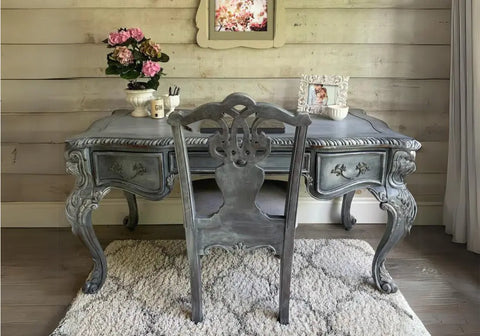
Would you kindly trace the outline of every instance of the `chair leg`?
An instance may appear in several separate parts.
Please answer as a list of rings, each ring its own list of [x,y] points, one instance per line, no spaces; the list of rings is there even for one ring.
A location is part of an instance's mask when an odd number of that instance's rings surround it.
[[[187,251],[190,267],[190,274],[191,296],[192,313],[191,320],[198,323],[203,321],[202,302],[202,294],[201,271],[201,266],[200,257],[197,250],[193,235],[191,230],[187,229],[186,232],[187,247]]]
[[[289,306],[290,296],[291,274],[293,258],[293,246],[294,244],[293,237],[290,239],[286,239],[284,244],[280,268],[280,282],[279,305],[279,316],[278,321],[282,324],[286,325],[289,324]]]

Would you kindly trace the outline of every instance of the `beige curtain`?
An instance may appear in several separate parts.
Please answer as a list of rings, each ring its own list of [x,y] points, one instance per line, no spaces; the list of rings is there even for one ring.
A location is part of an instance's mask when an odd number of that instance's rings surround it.
[[[451,25],[452,29],[451,54],[449,140],[447,178],[443,217],[443,222],[446,228],[446,232],[453,235],[453,242],[467,243],[467,249],[480,254],[480,26],[480,0],[452,0],[452,10]]]

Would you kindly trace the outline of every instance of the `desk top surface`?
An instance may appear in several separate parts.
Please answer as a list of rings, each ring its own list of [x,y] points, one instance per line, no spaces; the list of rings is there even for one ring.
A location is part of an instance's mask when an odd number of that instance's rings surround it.
[[[412,138],[393,131],[383,121],[369,116],[359,109],[351,109],[345,120],[335,121],[321,115],[311,115],[312,123],[308,129],[307,140],[307,147],[324,147],[328,148],[376,146],[417,150],[421,147],[420,143]],[[139,118],[131,117],[128,110],[117,110],[110,116],[96,121],[84,132],[66,140],[71,147],[82,147],[98,145],[163,146],[172,146],[173,142],[170,125],[168,125],[166,119]],[[269,134],[273,141],[273,146],[292,145],[294,130],[293,126],[285,125],[285,133],[277,134]],[[194,124],[192,133],[186,130],[187,144],[196,145],[204,145],[211,134],[201,134]]]

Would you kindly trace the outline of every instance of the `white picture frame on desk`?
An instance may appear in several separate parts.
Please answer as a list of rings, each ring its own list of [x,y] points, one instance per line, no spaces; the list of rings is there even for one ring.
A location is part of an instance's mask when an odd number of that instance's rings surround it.
[[[300,81],[299,89],[297,110],[300,112],[306,112],[314,114],[321,114],[326,106],[334,105],[347,106],[348,84],[349,76],[333,75],[323,75],[303,74]]]

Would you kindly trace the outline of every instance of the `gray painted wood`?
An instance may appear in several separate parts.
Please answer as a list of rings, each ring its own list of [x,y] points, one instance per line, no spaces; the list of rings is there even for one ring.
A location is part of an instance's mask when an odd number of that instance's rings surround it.
[[[161,200],[171,192],[178,164],[175,166],[174,144],[184,139],[189,152],[198,154],[192,167],[205,174],[213,174],[218,167],[205,154],[211,151],[207,135],[199,133],[198,120],[187,116],[189,111],[181,111],[177,116],[185,116],[183,122],[191,123],[191,130],[180,129],[185,138],[179,133],[174,137],[165,119],[132,118],[127,110],[118,110],[113,115],[97,121],[85,132],[66,140],[66,151],[67,169],[76,179],[76,184],[66,203],[67,217],[74,231],[88,247],[94,260],[94,271],[85,288],[87,292],[95,292],[101,287],[105,278],[106,268],[103,252],[98,244],[91,226],[90,214],[113,186],[152,200]],[[378,246],[372,268],[372,272],[377,288],[387,293],[396,291],[397,287],[386,270],[384,265],[387,255],[409,230],[416,216],[416,204],[404,181],[407,176],[415,171],[415,152],[422,146],[415,139],[393,131],[384,122],[366,115],[360,110],[352,109],[344,121],[335,121],[319,116],[314,116],[306,137],[305,156],[302,152],[303,172],[308,192],[315,198],[328,199],[350,193],[360,188],[366,188],[379,200],[381,208],[388,212],[387,230]],[[285,133],[270,135],[271,153],[268,165],[262,167],[265,174],[286,170],[285,154],[292,151],[295,138],[299,136],[294,127],[286,124]],[[200,302],[200,260],[192,254],[191,258],[192,272],[195,276],[193,292],[197,297],[196,301]],[[197,251],[206,248],[193,239],[197,232],[191,229],[193,222],[185,221],[189,251]],[[240,164],[249,158],[245,151],[232,157]],[[219,115],[221,105],[208,105],[208,112]],[[283,122],[292,122],[294,114],[285,111]],[[193,203],[187,203],[186,214],[193,214],[195,209]],[[201,308],[197,307],[194,312],[194,319],[200,320],[202,315]],[[183,197],[187,199],[187,193],[189,183],[182,183]],[[291,266],[286,257],[282,270],[286,273]],[[296,205],[285,214],[295,217]],[[272,117],[267,107],[261,114],[265,117]],[[287,311],[283,310],[283,323],[288,319]],[[285,245],[279,250],[288,252],[291,247]],[[247,99],[242,98],[243,105],[252,103]],[[295,233],[290,231],[285,233],[290,238]],[[284,286],[281,293],[290,291]],[[349,208],[346,201],[344,213]]]
[[[124,191],[124,195],[127,201],[129,209],[129,215],[124,217],[123,223],[128,229],[133,231],[138,224],[138,209],[135,194],[130,193],[126,191]]]
[[[213,246],[229,249],[269,247],[281,258],[279,310],[279,322],[287,325],[289,321],[289,303],[294,231],[295,231],[300,179],[304,160],[304,153],[307,128],[311,122],[308,114],[294,114],[274,105],[263,103],[257,103],[249,96],[239,93],[228,95],[221,103],[207,103],[189,112],[173,112],[168,119],[173,131],[177,164],[184,207],[184,218],[191,275],[192,305],[192,320],[200,323],[203,319],[202,311],[200,255],[207,253]],[[269,156],[272,148],[271,139],[258,129],[262,122],[271,119],[278,120],[295,127],[295,133],[289,171],[288,186],[285,202],[285,212],[282,217],[264,213],[256,202],[257,196],[264,182],[265,170],[258,164]],[[208,138],[207,145],[211,156],[223,162],[215,169],[215,179],[223,195],[223,203],[218,211],[206,217],[200,216],[197,211],[192,183],[187,143],[185,139],[184,128],[205,118],[217,122],[221,130]],[[247,117],[256,118],[251,127],[247,126]],[[225,117],[232,117],[233,121],[229,129]]]
[[[357,221],[355,217],[351,215],[351,206],[355,193],[355,191],[351,191],[343,195],[342,205],[341,216],[341,220],[346,230],[351,230],[354,225],[355,225]]]

